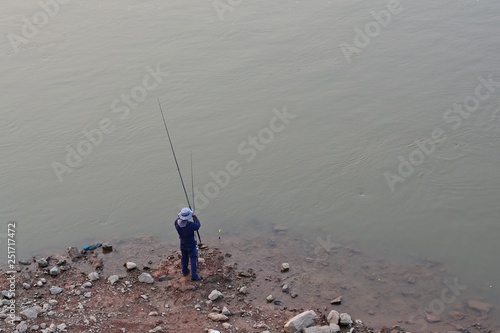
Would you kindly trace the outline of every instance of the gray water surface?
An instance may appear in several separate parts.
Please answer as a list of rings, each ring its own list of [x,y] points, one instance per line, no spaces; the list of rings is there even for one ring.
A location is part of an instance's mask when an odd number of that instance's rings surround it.
[[[194,180],[198,195],[198,212],[203,224],[202,235],[215,236],[220,232],[251,229],[252,221],[286,225],[314,242],[329,235],[334,242],[353,244],[360,249],[391,260],[404,261],[432,256],[446,263],[454,274],[470,288],[468,292],[500,306],[498,251],[500,204],[499,83],[487,89],[482,80],[500,81],[499,60],[500,2],[494,1],[335,1],[237,1],[220,17],[212,2],[158,1],[69,1],[45,16],[37,0],[0,4],[0,73],[1,221],[17,221],[18,257],[27,256],[40,250],[154,233],[175,241],[172,220],[186,202],[156,100],[160,98],[187,189],[191,197],[190,156],[193,152]],[[478,88],[483,99],[466,116],[450,111],[455,103],[473,102]],[[417,163],[403,178],[398,171],[401,158]],[[432,140],[428,154],[422,154],[416,140]],[[35,24],[37,32],[26,38],[26,20]],[[378,24],[373,13],[386,13],[391,9],[393,14]],[[391,187],[386,179],[387,172],[401,180]],[[86,156],[67,155],[80,147]],[[94,144],[84,135],[83,130],[94,133]],[[18,44],[12,43],[13,33],[23,38]],[[371,35],[361,36],[357,29],[367,31]],[[138,100],[124,101],[133,93]],[[4,229],[0,246],[6,246]],[[233,174],[221,176],[229,168]]]

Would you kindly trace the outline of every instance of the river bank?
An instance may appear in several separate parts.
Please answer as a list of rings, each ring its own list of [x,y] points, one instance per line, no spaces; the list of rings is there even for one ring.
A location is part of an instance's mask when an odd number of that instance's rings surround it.
[[[356,331],[392,332],[500,332],[500,327],[495,316],[496,310],[485,300],[468,295],[467,288],[440,263],[428,257],[407,266],[376,260],[354,248],[329,241],[319,245],[297,237],[285,227],[268,225],[263,236],[248,239],[238,234],[224,234],[223,238],[203,239],[209,247],[200,250],[200,273],[205,279],[200,282],[193,282],[181,275],[177,244],[164,242],[154,236],[110,241],[113,251],[105,251],[101,248],[86,252],[61,250],[21,259],[15,275],[1,271],[0,288],[4,291],[0,327],[5,332],[57,332],[199,332],[215,329],[221,332],[282,332],[287,321],[296,315],[312,309],[318,316],[318,325],[328,325],[327,317],[332,310],[349,314],[357,324],[341,326],[341,332]],[[15,297],[8,298],[9,276],[15,277]],[[208,298],[215,289],[224,295],[220,298],[212,301]],[[12,302],[16,305],[13,325],[9,307]],[[290,268],[282,273],[281,266],[286,262]]]

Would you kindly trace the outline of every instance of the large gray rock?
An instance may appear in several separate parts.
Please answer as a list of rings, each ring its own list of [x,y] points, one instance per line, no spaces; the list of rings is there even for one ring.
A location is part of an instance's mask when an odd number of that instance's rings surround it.
[[[336,324],[331,323],[330,326],[333,330],[333,333],[336,333],[340,332],[340,326]]]
[[[16,330],[20,333],[26,333],[28,331],[28,327],[26,323],[24,322],[22,322],[16,326]]]
[[[215,289],[209,294],[208,298],[209,300],[214,301],[220,298],[223,298],[223,294],[219,291]]]
[[[339,324],[345,326],[352,325],[353,322],[350,315],[346,313],[341,313],[340,315],[340,319]]]
[[[92,272],[88,274],[87,278],[91,281],[95,281],[99,279],[99,274],[96,272]]]
[[[327,319],[328,323],[331,324],[339,324],[340,316],[339,312],[335,310],[333,310],[328,314]]]
[[[36,305],[35,306],[28,308],[27,308],[20,312],[21,316],[25,317],[32,320],[36,319],[38,315],[42,310],[42,309],[40,306]]]
[[[318,318],[316,314],[313,310],[309,310],[297,315],[292,318],[284,325],[284,329],[286,333],[302,333],[305,328],[316,325]]]
[[[107,280],[109,284],[110,283],[112,285],[114,285],[117,281],[118,283],[119,277],[118,275],[111,275],[113,276],[109,276]]]
[[[139,277],[138,279],[140,283],[141,282],[150,284],[154,283],[154,280],[152,276],[148,273],[142,273]]]
[[[39,267],[42,268],[49,266],[48,265],[48,263],[46,259],[44,258],[40,258],[42,259],[39,259],[36,261]]]
[[[126,261],[125,266],[127,270],[132,270],[136,268],[137,266],[137,264],[133,262],[127,262]]]
[[[334,333],[339,332],[334,330],[336,329],[330,326],[313,326],[311,327],[305,328],[303,332],[306,333]],[[339,330],[340,332],[340,327]]]
[[[63,290],[64,289],[56,286],[54,286],[50,288],[50,292],[53,296],[54,295],[60,294]]]
[[[52,276],[56,276],[60,274],[60,271],[58,267],[56,266],[55,266],[51,268],[50,271],[50,275]]]

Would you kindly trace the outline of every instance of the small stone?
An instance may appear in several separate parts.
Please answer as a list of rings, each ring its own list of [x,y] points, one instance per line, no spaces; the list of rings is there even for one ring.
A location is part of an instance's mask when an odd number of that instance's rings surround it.
[[[213,290],[209,295],[208,298],[209,300],[214,301],[216,300],[224,297],[222,293],[221,292],[217,290]]]
[[[47,313],[48,316],[52,316],[56,313],[54,311],[50,311],[48,312]]]
[[[48,299],[48,304],[52,306],[54,306],[58,304],[58,301],[54,299],[50,299],[49,301]]]
[[[158,316],[158,312],[156,311],[153,311],[149,312],[148,316]]]
[[[269,303],[274,301],[274,297],[271,293],[271,295],[267,296],[266,301]]]
[[[291,292],[290,294],[291,298],[295,298],[299,296],[298,295],[296,292]]]
[[[82,284],[83,289],[84,288],[88,288],[92,287],[92,283],[90,282],[86,282]]]
[[[103,253],[108,253],[113,251],[113,248],[111,244],[109,243],[103,243],[102,245]]]
[[[213,312],[208,314],[208,318],[214,321],[227,321],[229,319],[226,315],[219,313],[218,313]]]
[[[91,292],[85,292],[84,295],[84,297],[89,298],[91,298],[92,294]]]
[[[40,281],[44,284],[48,281],[44,278],[41,278]]]
[[[28,329],[28,327],[26,323],[24,322],[22,322],[16,326],[16,330],[20,333],[26,333]]]
[[[280,267],[281,272],[288,272],[290,268],[289,264],[287,263],[282,263]]]
[[[340,326],[336,324],[330,324],[329,326],[331,327],[332,331],[332,333],[336,333],[340,332]]]
[[[232,315],[232,314],[227,307],[224,306],[221,312],[223,315],[228,316]]]
[[[117,275],[113,275],[109,277],[108,277],[107,281],[112,285],[114,285],[117,281],[118,283],[119,277],[118,275]]]
[[[232,325],[228,323],[223,323],[222,326],[224,329],[228,330],[232,328]]]
[[[99,274],[96,272],[92,272],[88,274],[87,278],[91,281],[95,281],[99,279]]]
[[[284,325],[284,329],[286,333],[291,333],[302,332],[305,328],[316,325],[318,318],[316,314],[313,310],[309,310],[301,313],[288,320],[286,324]]]
[[[281,225],[277,225],[273,227],[273,231],[277,233],[283,233],[287,231],[288,231],[289,228],[285,226]]]
[[[27,308],[20,312],[21,316],[25,317],[25,318],[33,320],[37,318],[38,314],[42,311],[42,308],[40,306],[36,305],[35,306],[28,308]]]
[[[43,282],[41,281],[39,281],[35,284],[39,287],[42,287],[43,286]]]
[[[345,326],[352,325],[353,322],[350,315],[346,313],[341,313],[340,316],[339,324],[342,326]]]
[[[55,266],[51,268],[49,272],[50,272],[50,275],[55,277],[56,276],[60,274],[60,271],[58,267],[56,266]]]
[[[25,289],[27,289],[31,288],[31,285],[27,283],[23,283],[23,288]]]
[[[285,283],[282,287],[282,291],[286,293],[287,292],[289,291],[289,286],[286,284]]]
[[[32,261],[33,260],[26,259],[22,259],[18,261],[20,263],[18,264],[25,265],[31,265]]]
[[[338,311],[334,310],[333,310],[328,314],[327,319],[328,323],[331,324],[338,324],[340,319],[340,315]]]
[[[247,288],[246,286],[242,286],[239,290],[238,292],[241,294],[245,294],[245,296],[248,292]]]
[[[64,289],[56,286],[54,286],[50,288],[50,292],[53,296],[54,295],[60,294],[63,290]]]
[[[136,263],[132,262],[126,262],[124,266],[125,266],[127,270],[132,270],[136,268],[137,267]]]
[[[67,327],[68,326],[64,323],[63,323],[59,325],[57,325],[57,329],[60,331],[65,331]]]
[[[465,314],[458,311],[450,311],[449,314],[454,320],[460,320],[465,318]]]
[[[154,279],[153,278],[150,274],[146,273],[142,273],[139,277],[138,279],[140,283],[141,282],[150,284],[154,283]]]
[[[40,258],[42,259],[39,259],[36,261],[39,267],[42,268],[49,266],[48,265],[48,263],[46,259],[44,258]]]
[[[69,247],[67,248],[68,256],[69,254],[70,258],[75,259],[82,257],[82,255],[80,251],[79,251],[77,247]]]
[[[331,304],[338,305],[340,305],[342,300],[342,296],[338,296],[338,297],[331,301]]]
[[[441,321],[441,319],[438,315],[432,314],[426,314],[426,318],[427,322],[432,323],[436,323]]]
[[[471,300],[467,303],[469,307],[470,308],[476,310],[483,313],[488,313],[492,310],[493,306],[494,305],[490,304],[477,300]]]

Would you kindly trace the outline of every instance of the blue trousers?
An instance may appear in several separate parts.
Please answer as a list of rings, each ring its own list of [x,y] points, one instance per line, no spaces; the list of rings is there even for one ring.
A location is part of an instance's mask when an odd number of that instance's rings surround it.
[[[191,261],[191,278],[194,279],[198,278],[197,270],[198,256],[198,249],[196,245],[194,248],[181,248],[182,258],[181,256],[182,272],[184,276],[185,276],[189,274],[189,268],[188,270],[189,261]]]

